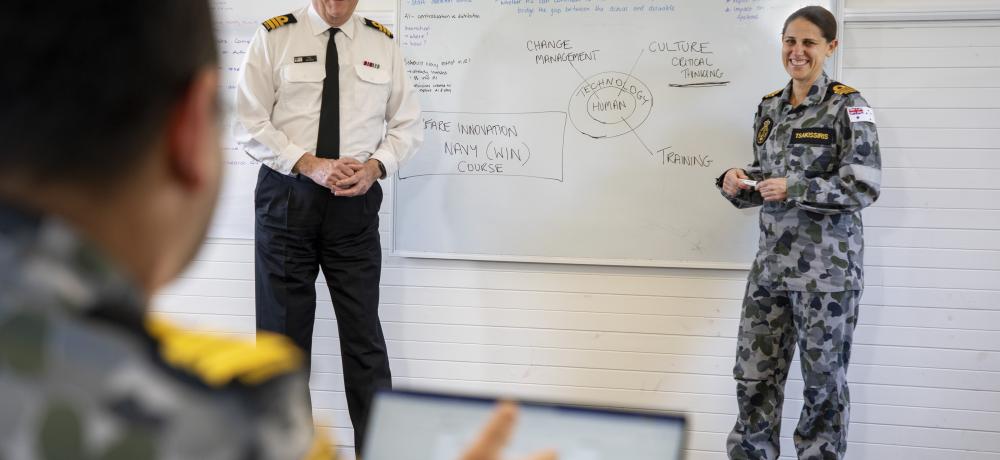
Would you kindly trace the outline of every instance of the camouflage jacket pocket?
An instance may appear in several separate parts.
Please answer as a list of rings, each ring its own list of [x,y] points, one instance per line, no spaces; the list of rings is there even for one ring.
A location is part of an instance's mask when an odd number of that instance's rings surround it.
[[[794,149],[797,154],[797,161],[790,162],[791,170],[799,170],[803,172],[804,177],[811,179],[819,177],[825,178],[837,173],[839,163],[837,150],[835,146],[823,145],[812,145],[808,146],[797,146]]]

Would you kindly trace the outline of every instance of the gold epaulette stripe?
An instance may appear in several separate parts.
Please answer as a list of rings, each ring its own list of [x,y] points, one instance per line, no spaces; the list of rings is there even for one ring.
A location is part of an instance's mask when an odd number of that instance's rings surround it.
[[[371,19],[365,18],[365,24],[368,26],[380,31],[381,32],[391,39],[394,38],[393,33],[386,27],[378,22]]]
[[[160,355],[168,365],[189,372],[198,377],[208,386],[218,388],[235,381],[248,385],[258,385],[275,377],[298,370],[303,362],[302,353],[286,338],[277,334],[259,333],[256,342],[220,337],[209,334],[185,331],[159,319],[149,319],[146,324],[147,332],[160,343]]]
[[[295,18],[293,14],[287,14],[285,15],[277,16],[269,19],[263,22],[262,24],[267,31],[269,32],[288,24],[297,23],[297,19]]]
[[[784,88],[783,88],[772,92],[765,95],[762,99],[767,99],[775,97],[781,94],[784,90]]]
[[[831,90],[834,94],[841,95],[847,95],[855,93],[858,93],[858,90],[846,85],[839,83],[835,82],[831,84]]]

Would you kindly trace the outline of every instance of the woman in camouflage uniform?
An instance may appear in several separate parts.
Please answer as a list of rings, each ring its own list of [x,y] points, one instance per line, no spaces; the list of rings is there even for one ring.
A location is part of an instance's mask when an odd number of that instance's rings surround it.
[[[792,80],[784,88],[764,96],[755,118],[754,161],[748,168],[727,170],[716,182],[726,197],[738,208],[761,206],[759,249],[751,269],[742,310],[734,375],[737,382],[738,419],[727,441],[727,452],[732,459],[776,459],[779,455],[779,435],[785,383],[796,345],[798,345],[804,384],[804,404],[793,439],[800,459],[841,459],[846,452],[849,399],[846,375],[863,282],[863,228],[860,210],[876,201],[880,191],[881,163],[873,112],[858,91],[829,79],[822,67],[838,46],[836,19],[823,7],[806,7],[795,12],[786,20],[782,34],[782,62]]]

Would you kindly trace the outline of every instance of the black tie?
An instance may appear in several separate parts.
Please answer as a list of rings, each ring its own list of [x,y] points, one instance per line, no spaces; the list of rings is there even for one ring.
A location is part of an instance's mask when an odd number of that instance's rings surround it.
[[[335,36],[341,30],[337,28],[330,28],[329,33],[329,38],[326,55],[326,76],[323,85],[322,99],[316,153],[316,157],[323,158],[338,159],[340,155],[339,96],[339,76],[338,53],[335,42]]]

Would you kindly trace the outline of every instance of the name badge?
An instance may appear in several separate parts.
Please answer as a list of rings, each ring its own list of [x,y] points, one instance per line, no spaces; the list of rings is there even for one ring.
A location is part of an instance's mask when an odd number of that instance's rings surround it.
[[[806,128],[804,129],[797,129],[793,130],[790,139],[789,144],[801,144],[824,145],[833,145],[836,141],[835,130],[827,128]]]
[[[294,63],[304,63],[317,62],[317,59],[318,60],[316,55],[312,55],[310,56],[298,56],[294,57]]]

